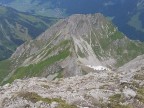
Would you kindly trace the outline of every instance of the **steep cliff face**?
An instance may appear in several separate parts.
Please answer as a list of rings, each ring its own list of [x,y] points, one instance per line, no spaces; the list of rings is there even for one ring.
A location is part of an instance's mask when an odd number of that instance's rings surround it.
[[[92,71],[103,70],[111,70],[119,67],[136,57],[144,53],[144,44],[140,42],[130,40],[113,25],[112,22],[108,21],[102,14],[98,13],[93,15],[89,14],[85,15],[77,14],[61,20],[37,38],[29,42],[24,43],[24,44],[17,48],[16,52],[12,55],[8,62],[11,64],[9,70],[3,69],[3,72],[10,73],[5,79],[1,79],[2,83],[14,81],[13,80],[19,78],[24,78],[36,76],[42,76],[47,77],[50,79],[54,79],[58,77],[64,77],[87,74]]]

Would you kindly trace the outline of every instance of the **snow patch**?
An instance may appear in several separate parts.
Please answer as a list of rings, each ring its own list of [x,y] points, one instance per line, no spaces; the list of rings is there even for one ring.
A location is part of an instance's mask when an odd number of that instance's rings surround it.
[[[110,69],[106,67],[102,66],[98,66],[86,65],[86,66],[95,70],[103,71],[104,70],[108,70],[109,72]]]

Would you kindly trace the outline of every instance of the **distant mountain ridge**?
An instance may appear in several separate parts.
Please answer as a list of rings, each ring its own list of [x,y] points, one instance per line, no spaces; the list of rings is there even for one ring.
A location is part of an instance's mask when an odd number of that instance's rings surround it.
[[[118,28],[111,23],[113,22],[108,21],[102,14],[98,13],[99,14],[89,14],[85,15],[79,14],[73,15],[65,19],[62,19],[55,24],[46,31],[36,39],[29,42],[24,43],[24,44],[17,48],[16,52],[12,55],[10,59],[6,61],[0,62],[0,65],[8,64],[4,67],[0,67],[1,81],[2,83],[11,82],[16,79],[21,79],[23,78],[39,76],[40,77],[46,77],[52,79],[64,77],[87,74],[93,69],[89,67],[96,67],[96,71],[100,67],[105,70],[111,70],[116,69],[140,55],[144,54],[144,43],[137,41],[133,41],[129,39],[122,33],[117,29]],[[7,76],[8,72],[10,74]]]
[[[11,56],[12,52],[13,53],[17,47],[26,41],[30,40],[35,38],[43,32],[54,23],[58,20],[54,18],[49,18],[45,17],[37,16],[30,15],[26,13],[18,12],[18,11],[8,7],[2,6],[0,6],[0,60],[6,59]]]
[[[116,26],[118,26],[119,30],[126,34],[131,39],[144,41],[144,15],[144,9],[143,0],[101,0],[103,1],[95,0],[89,0],[91,1],[83,0],[71,0],[73,1],[67,0],[28,0],[24,1],[18,0],[1,0],[1,3],[4,5],[9,6],[23,12],[28,12],[32,14],[48,16],[61,17],[70,16],[68,15],[77,14],[91,14],[99,12],[103,14],[108,17],[110,17]],[[22,7],[21,5],[22,3]]]

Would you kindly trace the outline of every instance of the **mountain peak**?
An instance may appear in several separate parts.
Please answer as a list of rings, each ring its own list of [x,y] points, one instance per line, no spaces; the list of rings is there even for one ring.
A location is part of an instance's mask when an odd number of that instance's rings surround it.
[[[72,15],[66,19],[85,19],[90,18],[90,19],[94,18],[94,19],[99,17],[103,17],[104,18],[103,14],[99,13],[94,13],[96,14],[76,14]]]
[[[91,31],[90,30],[90,27],[92,29],[98,26],[103,26],[99,24],[103,22],[104,24],[106,20],[105,18],[102,14],[98,13],[96,14],[85,14],[87,15],[82,14],[78,14],[70,16],[68,19],[66,19],[69,25],[73,27],[74,28],[76,28],[74,29],[78,31],[76,32],[81,32],[79,31],[84,30],[80,33],[85,32],[89,32],[87,30]]]
[[[36,76],[42,76],[47,77],[51,79],[54,79],[58,77],[67,77],[71,76],[87,74],[87,73],[92,72],[115,69],[119,67],[133,59],[137,56],[144,53],[144,48],[143,50],[144,45],[140,42],[131,41],[113,25],[112,22],[108,21],[102,14],[98,13],[99,14],[91,14],[83,15],[79,14],[73,15],[65,19],[60,20],[54,25],[37,38],[20,46],[12,56],[10,60],[12,64],[10,71],[14,71],[7,78],[3,80],[3,83],[12,81],[16,78],[20,78]]]
[[[75,36],[77,37],[86,35],[90,34],[91,31],[99,29],[105,29],[106,25],[109,26],[107,25],[113,24],[107,20],[101,13],[98,13],[94,14],[85,14],[87,15],[82,14],[78,14],[72,15],[69,17],[65,19],[60,20],[58,23],[53,26],[43,34],[46,34],[53,35],[48,33],[59,32],[60,32],[64,34],[65,35],[67,35],[67,37],[71,35],[71,37],[75,37]],[[46,40],[50,37],[47,35],[42,35],[44,36],[39,36],[38,39],[41,39]]]

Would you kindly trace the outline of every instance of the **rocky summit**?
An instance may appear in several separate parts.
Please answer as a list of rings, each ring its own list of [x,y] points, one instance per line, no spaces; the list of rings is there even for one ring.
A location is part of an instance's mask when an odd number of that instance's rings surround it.
[[[134,41],[129,39],[122,33],[118,29],[115,25],[101,14],[97,13],[98,14],[89,14],[85,15],[79,14],[73,15],[65,19],[60,20],[41,35],[35,39],[25,43],[18,47],[14,54],[12,55],[10,59],[0,62],[0,81],[2,86],[0,88],[0,108],[143,108],[144,106],[144,54],[144,43],[138,41]]]

